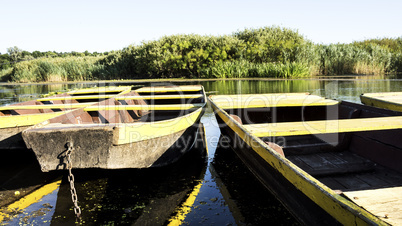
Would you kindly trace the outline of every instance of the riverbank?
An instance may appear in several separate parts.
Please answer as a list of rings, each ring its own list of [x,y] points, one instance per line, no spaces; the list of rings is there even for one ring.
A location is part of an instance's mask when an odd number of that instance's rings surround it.
[[[131,79],[176,78],[248,78],[252,77],[263,78],[292,78],[349,74],[357,75],[364,74],[369,75],[402,72],[402,38],[388,38],[367,40],[348,44],[332,44],[326,45],[313,43],[301,35],[295,30],[273,26],[256,29],[247,29],[223,36],[179,35],[166,36],[154,41],[144,42],[139,45],[131,45],[121,50],[115,51],[100,55],[75,54],[55,54],[51,57],[29,58],[29,54],[19,62],[11,64],[7,63],[0,64],[0,81],[23,82],[52,82]]]
[[[304,80],[308,80],[335,81],[351,81],[355,80],[376,79],[376,80],[381,79],[402,79],[402,73],[397,74],[384,75],[348,75],[326,76],[317,76],[297,78],[196,78],[192,79],[186,78],[170,78],[148,79],[133,79],[111,80],[104,80],[82,81],[69,81],[47,82],[28,82],[24,83],[20,82],[0,82],[0,86],[4,86],[39,85],[69,84],[103,84],[107,85],[116,84],[126,84],[149,83],[177,83],[200,82],[205,82],[228,81],[275,81]]]

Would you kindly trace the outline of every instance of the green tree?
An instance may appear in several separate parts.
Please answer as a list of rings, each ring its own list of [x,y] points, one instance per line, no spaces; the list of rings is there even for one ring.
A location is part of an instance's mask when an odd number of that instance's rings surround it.
[[[17,61],[21,59],[22,57],[22,53],[23,51],[16,46],[12,47],[11,47],[7,49],[9,55],[12,61]]]

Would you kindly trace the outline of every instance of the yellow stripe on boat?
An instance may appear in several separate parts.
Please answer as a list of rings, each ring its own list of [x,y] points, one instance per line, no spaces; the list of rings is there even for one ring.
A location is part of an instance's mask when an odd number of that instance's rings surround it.
[[[84,108],[85,111],[95,111],[114,110],[187,110],[196,108],[200,108],[205,104],[168,104],[164,105],[95,105]]]
[[[157,95],[139,96],[123,96],[117,97],[114,99],[119,100],[136,100],[147,99],[145,100],[152,99],[158,99],[156,100],[163,99],[192,99],[201,98],[204,96],[201,94],[196,94],[192,95]]]
[[[282,157],[272,149],[260,139],[246,131],[226,113],[213,102],[211,102],[213,108],[226,124],[244,141],[265,161],[281,174],[298,189],[342,224],[347,225],[367,225],[368,223],[362,219],[365,218],[379,225],[388,225],[376,217],[345,198],[337,194],[332,190],[288,160]]]
[[[109,86],[111,87],[108,86],[104,87],[99,87],[89,88],[74,90],[67,92],[68,94],[72,94],[72,95],[76,94],[95,93],[99,93],[118,92],[128,92],[131,90],[131,86],[123,86],[119,87]]]
[[[0,111],[5,110],[26,110],[45,109],[67,109],[80,108],[88,106],[94,104],[94,102],[90,102],[92,103],[80,103],[60,104],[53,104],[33,105],[12,105],[4,106],[0,107]]]
[[[114,137],[114,141],[113,144],[116,145],[126,144],[160,137],[184,130],[193,125],[198,118],[202,112],[202,108],[201,108],[187,115],[169,120],[158,121],[154,122],[139,122],[128,124],[126,123],[116,124],[115,129],[117,130],[118,137]]]
[[[224,109],[230,109],[253,108],[283,107],[313,106],[323,106],[338,105],[339,101],[328,99],[318,96],[314,95],[298,94],[262,94],[260,95],[251,95],[239,96],[231,95],[213,96],[209,97],[218,105]]]
[[[109,95],[94,95],[76,96],[68,96],[54,97],[42,98],[36,100],[38,101],[46,101],[63,100],[73,100],[92,99],[108,99],[116,96],[115,94],[111,94]]]
[[[317,134],[336,133],[367,131],[383,130],[402,129],[402,116],[395,116],[391,117],[362,118],[352,119],[331,120],[313,121],[291,122],[269,123],[243,125],[244,127],[254,135],[258,137],[290,136],[299,135]]]
[[[307,92],[303,92],[299,93],[272,93],[254,94],[241,94],[223,95],[210,95],[209,98],[216,100],[224,97],[228,97],[232,99],[240,99],[252,97],[263,96],[271,98],[272,97],[283,97],[285,96],[289,98],[303,98],[311,94]],[[315,95],[311,95],[312,96],[317,96]]]
[[[145,87],[134,90],[139,93],[154,92],[178,92],[197,91],[201,91],[203,87],[199,86],[180,86],[176,87]]]
[[[47,120],[61,115],[69,112],[71,111],[61,111],[59,112],[44,113],[34,114],[21,115],[1,116],[0,119],[0,128],[8,128],[24,126],[28,126],[40,123]]]
[[[12,213],[16,211],[17,210],[22,210],[35,203],[39,201],[40,199],[54,191],[60,186],[62,180],[58,180],[52,183],[48,184],[47,184],[22,198],[6,207],[5,211],[0,212],[0,222],[1,222],[6,218],[10,217],[11,216],[7,213]]]
[[[382,108],[397,111],[402,111],[402,92],[389,92],[385,93],[366,93],[361,95],[360,98],[362,103],[366,105],[378,107],[378,108]]]

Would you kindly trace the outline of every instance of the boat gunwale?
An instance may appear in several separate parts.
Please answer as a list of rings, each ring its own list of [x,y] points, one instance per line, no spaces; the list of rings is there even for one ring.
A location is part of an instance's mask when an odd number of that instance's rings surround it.
[[[252,150],[273,168],[275,169],[293,185],[311,200],[318,205],[338,221],[344,224],[357,224],[356,220],[359,219],[367,223],[372,223],[388,225],[388,224],[355,203],[340,195],[318,180],[303,170],[287,159],[276,152],[258,137],[254,135],[246,129],[238,122],[231,117],[227,112],[211,100],[213,99],[209,95],[208,100],[214,109],[215,114],[219,116],[231,130],[252,148]],[[323,201],[314,193],[321,194],[321,198],[327,199],[327,201]],[[332,203],[328,208],[328,200]],[[255,145],[249,145],[251,141]],[[258,151],[259,147],[263,149],[263,150]],[[268,154],[261,152],[262,151],[268,152]],[[312,192],[308,192],[311,188]],[[239,132],[244,134],[242,136]],[[304,187],[307,185],[308,188]],[[347,214],[348,218],[345,217]],[[227,122],[231,124],[230,126]]]

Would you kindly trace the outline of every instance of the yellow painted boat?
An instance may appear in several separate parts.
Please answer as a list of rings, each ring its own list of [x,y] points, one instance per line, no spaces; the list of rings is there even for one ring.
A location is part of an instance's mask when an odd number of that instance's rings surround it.
[[[402,111],[402,92],[385,92],[383,93],[365,93],[360,96],[361,102],[366,105],[387,109],[395,111]]]
[[[250,170],[289,210],[302,223],[308,225],[331,225],[335,224],[354,225],[386,225],[391,224],[400,225],[402,221],[400,213],[402,206],[402,154],[402,113],[348,102],[331,100],[306,93],[284,93],[278,94],[235,95],[212,95],[209,99],[221,129],[221,144],[229,145]]]
[[[90,106],[78,109],[36,125],[24,131],[22,135],[26,145],[33,150],[44,172],[64,168],[66,163],[65,154],[67,144],[74,148],[71,155],[73,168],[102,168],[106,169],[155,167],[167,165],[176,161],[186,153],[190,151],[195,144],[197,133],[201,125],[199,120],[203,114],[206,101],[205,93],[202,86],[191,86],[143,87],[122,95],[106,100]]]
[[[115,96],[119,94],[123,94],[131,91],[131,86],[123,86],[121,87],[100,87],[80,89],[71,91],[53,96],[38,99],[4,106],[0,106],[0,149],[9,149],[26,148],[21,136],[21,131],[31,126],[44,121],[61,115],[74,109],[85,107]]]

